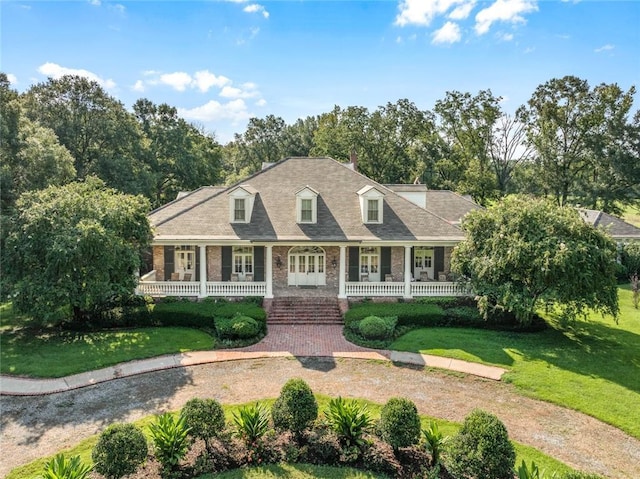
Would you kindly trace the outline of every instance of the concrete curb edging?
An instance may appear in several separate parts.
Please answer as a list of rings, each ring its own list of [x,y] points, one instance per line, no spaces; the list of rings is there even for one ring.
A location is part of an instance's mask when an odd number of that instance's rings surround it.
[[[32,396],[45,395],[68,391],[126,377],[168,369],[220,362],[283,357],[296,357],[288,351],[253,352],[232,350],[218,350],[216,351],[201,351],[169,355],[123,363],[101,369],[53,379],[37,379],[0,375],[0,395],[15,396]],[[436,368],[454,371],[487,379],[498,381],[507,370],[498,367],[479,364],[455,359],[416,353],[393,351],[364,351],[362,352],[335,352],[330,356],[315,356],[349,359],[390,361],[394,363]]]

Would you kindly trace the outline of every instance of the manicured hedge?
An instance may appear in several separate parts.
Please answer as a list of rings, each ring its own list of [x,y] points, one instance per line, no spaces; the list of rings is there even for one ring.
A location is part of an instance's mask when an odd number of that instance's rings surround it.
[[[345,325],[350,327],[368,316],[378,316],[383,317],[396,316],[398,320],[397,326],[417,325],[415,326],[444,326],[444,311],[440,306],[429,304],[407,303],[362,303],[360,304],[354,304],[345,315]]]
[[[248,339],[257,336],[263,329],[262,324],[249,316],[237,315],[232,318],[216,317],[215,320],[215,325],[217,334],[220,339],[228,339],[232,340],[239,339]]]

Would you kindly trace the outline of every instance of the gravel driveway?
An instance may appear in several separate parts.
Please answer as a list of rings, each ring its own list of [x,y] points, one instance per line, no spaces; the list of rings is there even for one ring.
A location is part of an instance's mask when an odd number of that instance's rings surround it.
[[[82,439],[97,433],[113,422],[134,420],[148,415],[179,408],[191,397],[213,397],[226,404],[239,403],[277,396],[283,384],[291,377],[303,377],[315,392],[333,396],[358,397],[382,403],[392,396],[405,396],[414,401],[421,413],[460,422],[473,409],[478,407],[496,414],[506,425],[512,439],[535,447],[578,469],[617,478],[640,478],[640,442],[617,429],[580,413],[518,395],[512,386],[498,382],[371,361],[323,358],[283,358],[226,362],[156,372],[112,381],[81,389],[47,396],[31,397],[1,397],[0,442],[0,475],[4,477],[14,467],[74,445]]]

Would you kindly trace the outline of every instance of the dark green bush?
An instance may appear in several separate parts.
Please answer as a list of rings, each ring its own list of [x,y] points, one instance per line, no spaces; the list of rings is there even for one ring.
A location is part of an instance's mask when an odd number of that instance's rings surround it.
[[[163,301],[156,304],[150,316],[153,323],[162,326],[176,326],[202,328],[213,328],[214,324],[214,305],[185,300],[172,302]]]
[[[411,446],[418,443],[420,438],[421,428],[420,419],[415,405],[411,400],[404,398],[392,398],[382,407],[380,418],[379,428],[382,439],[387,442],[395,449]]]
[[[485,322],[480,312],[476,306],[457,306],[445,310],[445,315],[452,325],[461,326],[466,326],[481,327],[484,322]]]
[[[118,479],[129,474],[133,474],[146,459],[148,452],[148,447],[146,439],[142,431],[133,424],[125,423],[116,423],[106,428],[100,435],[98,441],[91,452],[95,470],[109,479]]]
[[[360,321],[358,326],[360,334],[366,339],[377,340],[388,339],[392,337],[394,332],[397,321],[397,317],[394,316],[390,317],[368,316]]]
[[[318,405],[311,389],[303,379],[298,378],[294,378],[287,381],[283,387],[279,396],[274,403],[272,407],[271,413],[274,425],[278,429],[291,431],[299,438],[303,430],[311,426],[317,418],[318,414]]]
[[[460,430],[452,439],[447,450],[446,465],[449,472],[455,477],[463,477],[473,479],[482,479],[486,478],[499,479],[512,479],[515,462],[515,451],[509,440],[506,427],[495,415],[476,409],[466,417]]]
[[[214,307],[214,315],[217,317],[223,317],[230,318],[239,315],[250,317],[260,322],[266,322],[266,313],[261,307],[252,302],[246,302],[233,302],[217,303]]]
[[[347,327],[353,327],[353,324],[358,322],[368,316],[397,316],[398,320],[397,325],[400,326],[408,325],[425,326],[444,326],[444,314],[443,309],[439,306],[431,304],[407,303],[370,303],[356,303],[352,304],[350,309],[346,312],[344,320]]]
[[[186,426],[190,429],[190,435],[195,438],[199,438],[205,441],[207,450],[211,451],[211,440],[219,436],[225,430],[225,418],[223,409],[219,402],[214,399],[208,399],[192,398],[186,403],[181,412],[185,419]]]
[[[255,337],[261,332],[262,326],[254,319],[247,316],[238,315],[232,318],[215,318],[215,326],[217,334],[220,339],[246,339]]]
[[[445,309],[462,305],[469,299],[465,297],[446,297],[430,296],[428,297],[421,297],[416,299],[415,302],[419,304],[432,304],[437,305]]]

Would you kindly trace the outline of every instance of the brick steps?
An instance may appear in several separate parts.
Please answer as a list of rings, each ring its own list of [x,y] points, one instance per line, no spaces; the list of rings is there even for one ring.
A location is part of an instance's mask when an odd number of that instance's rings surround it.
[[[266,321],[270,324],[343,324],[342,317],[338,303],[337,298],[314,298],[285,297],[281,298],[274,298]]]

